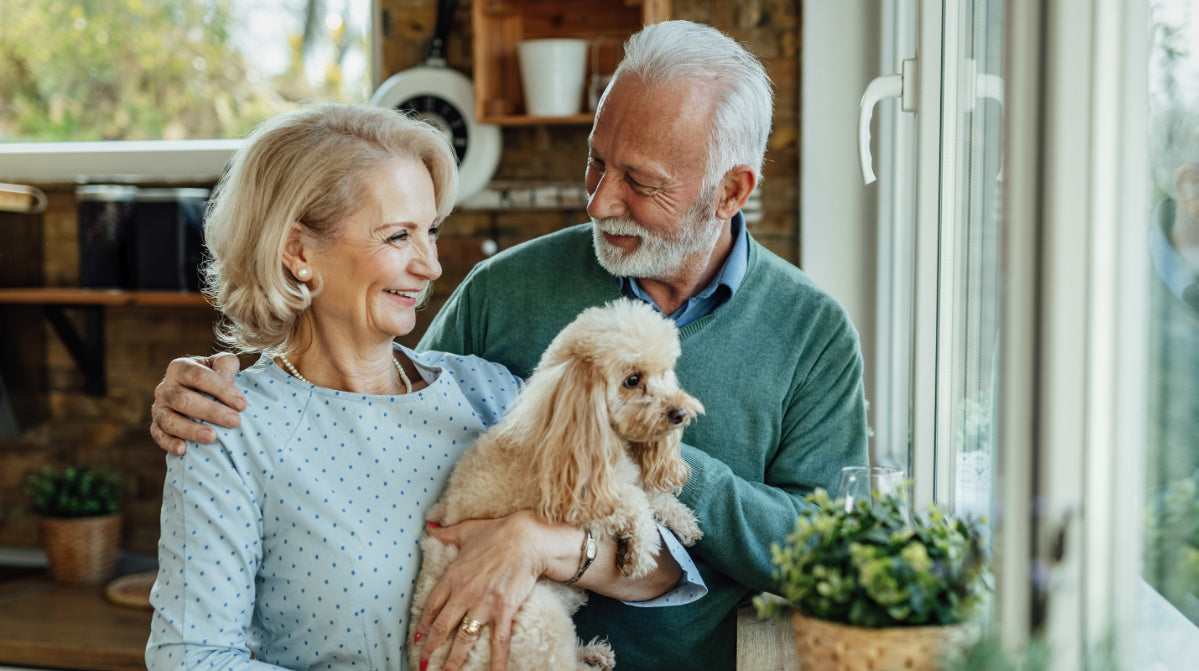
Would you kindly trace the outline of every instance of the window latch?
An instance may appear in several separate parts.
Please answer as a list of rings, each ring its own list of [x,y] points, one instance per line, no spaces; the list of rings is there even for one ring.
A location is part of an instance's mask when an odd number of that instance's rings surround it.
[[[917,59],[906,59],[902,61],[901,73],[877,77],[868,84],[860,102],[858,144],[861,168],[865,184],[871,184],[877,180],[872,167],[872,160],[870,146],[870,127],[874,109],[878,102],[885,98],[900,97],[902,111],[913,112],[917,109],[916,67]]]

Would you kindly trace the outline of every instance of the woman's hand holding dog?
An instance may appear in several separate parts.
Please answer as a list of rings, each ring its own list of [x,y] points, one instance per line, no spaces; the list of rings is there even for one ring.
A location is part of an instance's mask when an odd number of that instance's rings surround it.
[[[540,576],[562,583],[575,576],[580,566],[580,544],[585,532],[571,525],[546,523],[530,511],[520,511],[509,516],[492,520],[469,520],[450,527],[429,527],[428,532],[441,542],[459,547],[459,554],[430,594],[420,621],[416,625],[416,641],[422,650],[435,650],[448,639],[454,639],[445,670],[455,671],[462,665],[477,639],[460,626],[466,618],[490,627],[491,671],[503,671],[506,667],[512,619]],[[625,578],[616,566],[616,544],[612,539],[597,539],[597,555],[592,565],[574,586],[626,601],[640,601],[654,598],[674,587],[681,577],[681,569],[670,554],[663,550],[659,555],[658,568],[649,575],[636,580]]]
[[[468,617],[490,627],[492,671],[503,671],[506,667],[512,619],[540,576],[567,573],[558,565],[564,558],[555,557],[555,546],[574,546],[572,552],[577,555],[577,533],[563,525],[552,526],[541,523],[529,512],[519,512],[507,517],[494,520],[470,520],[454,526],[441,528],[430,525],[428,532],[441,542],[459,547],[459,554],[430,594],[416,632],[417,641],[423,650],[435,650],[452,636],[454,640],[444,669],[454,671],[460,667],[475,644],[476,638],[458,626]],[[557,535],[574,539],[567,541]]]

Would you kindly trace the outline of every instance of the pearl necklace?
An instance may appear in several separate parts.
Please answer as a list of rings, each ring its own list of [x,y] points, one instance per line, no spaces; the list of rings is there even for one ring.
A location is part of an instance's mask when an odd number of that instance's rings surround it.
[[[405,371],[399,361],[393,356],[392,361],[406,389],[405,393],[412,393],[412,385]],[[284,354],[279,354],[279,358],[291,375],[303,382],[309,384],[313,384],[308,380],[302,376]]]

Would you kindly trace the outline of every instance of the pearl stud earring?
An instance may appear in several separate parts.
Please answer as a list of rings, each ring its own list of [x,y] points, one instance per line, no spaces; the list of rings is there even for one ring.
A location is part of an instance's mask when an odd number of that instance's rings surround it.
[[[306,267],[301,267],[296,273],[298,279],[307,281],[311,275],[311,270]]]

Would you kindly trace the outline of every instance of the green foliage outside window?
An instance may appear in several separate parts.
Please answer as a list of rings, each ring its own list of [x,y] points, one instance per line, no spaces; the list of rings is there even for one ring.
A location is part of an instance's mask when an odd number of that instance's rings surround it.
[[[364,100],[369,94],[369,73],[357,88],[345,86],[340,60],[351,50],[368,53],[365,35],[356,36],[320,11],[329,0],[255,0],[305,17],[287,45],[271,46],[263,43],[250,49],[237,45],[236,34],[249,26],[243,10],[254,3],[249,0],[0,0],[0,141],[67,141],[218,138],[236,138],[254,123],[303,99]],[[304,76],[305,59],[310,54],[315,35],[336,44],[334,58],[316,78]],[[259,62],[269,48],[290,58],[286,72],[271,74],[262,71]]]
[[[1193,622],[1199,623],[1199,470],[1191,476],[1171,482],[1151,499],[1146,520],[1145,577],[1167,599]]]

